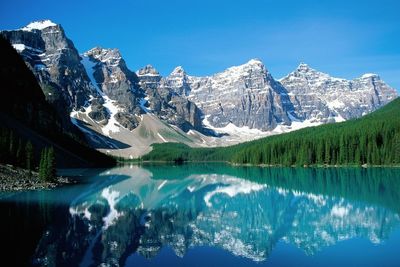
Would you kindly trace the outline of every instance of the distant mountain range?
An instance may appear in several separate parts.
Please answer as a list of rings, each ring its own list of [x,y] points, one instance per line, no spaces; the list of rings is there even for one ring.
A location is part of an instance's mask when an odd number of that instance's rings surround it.
[[[21,29],[2,31],[1,35],[9,41],[22,57],[36,77],[47,99],[55,108],[60,116],[63,128],[71,128],[73,124],[79,127],[85,134],[91,146],[104,152],[127,157],[136,157],[147,153],[152,143],[179,142],[194,146],[216,146],[227,145],[319,124],[342,121],[363,116],[381,107],[397,97],[397,92],[383,81],[375,74],[366,74],[353,80],[335,78],[313,69],[304,63],[300,64],[296,70],[279,80],[274,79],[271,74],[260,60],[253,59],[242,65],[229,68],[222,72],[206,77],[189,76],[182,67],[175,68],[169,76],[162,77],[156,69],[149,65],[137,71],[129,70],[118,49],[107,49],[96,47],[80,55],[71,40],[68,39],[61,25],[46,20],[31,23]]]

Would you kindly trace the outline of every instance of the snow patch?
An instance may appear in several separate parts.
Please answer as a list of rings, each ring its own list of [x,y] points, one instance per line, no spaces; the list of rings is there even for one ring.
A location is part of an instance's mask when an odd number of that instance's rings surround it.
[[[375,77],[379,76],[378,75],[373,73],[367,73],[365,74],[364,74],[360,77],[363,79],[367,79]]]
[[[21,30],[26,31],[38,30],[42,30],[49,27],[57,26],[58,25],[49,20],[42,20],[40,21],[35,21],[22,28]]]
[[[116,101],[112,100],[107,96],[103,92],[100,88],[96,81],[94,77],[94,68],[96,65],[96,63],[92,62],[89,57],[83,55],[81,62],[85,69],[92,84],[100,96],[103,98],[104,102],[103,106],[107,109],[110,117],[107,124],[102,129],[103,134],[110,136],[110,134],[115,133],[120,131],[121,126],[115,118],[115,115],[121,110],[116,103]]]
[[[109,97],[104,95],[103,98],[106,102],[102,105],[108,110],[110,117],[107,124],[102,129],[103,133],[107,135],[109,135],[113,133],[119,132],[121,127],[122,127],[115,118],[115,116],[121,109],[116,105],[116,101],[111,100]]]
[[[29,46],[27,46],[24,44],[16,43],[18,44],[12,44],[13,48],[15,49],[19,52],[21,52],[25,50],[30,50],[34,52],[41,53],[43,53],[43,51],[33,48]],[[39,56],[41,56],[40,54]]]
[[[320,122],[313,120],[308,120],[302,121],[296,120],[298,121],[292,121],[291,125],[286,125],[280,124],[275,127],[270,133],[275,135],[297,130],[304,128],[309,127],[317,126],[322,124],[322,122]]]
[[[209,116],[211,115],[206,115],[202,122],[204,126],[215,131],[219,133],[226,133],[231,135],[235,135],[246,136],[244,135],[251,136],[257,136],[261,137],[262,136],[266,136],[271,135],[267,132],[264,132],[258,129],[251,129],[247,126],[239,127],[235,125],[232,123],[230,123],[224,127],[217,128],[217,127],[212,126],[208,120]]]

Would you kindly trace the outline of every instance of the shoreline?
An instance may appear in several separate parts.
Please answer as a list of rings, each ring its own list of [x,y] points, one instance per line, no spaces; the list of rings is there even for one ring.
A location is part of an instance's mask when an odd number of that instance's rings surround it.
[[[119,161],[116,165],[126,165],[130,164],[134,165],[149,164],[172,165],[181,165],[195,163],[222,163],[236,167],[255,167],[268,168],[266,167],[275,168],[361,168],[365,169],[370,168],[400,168],[400,165],[380,165],[364,164],[360,165],[352,164],[335,165],[321,164],[299,165],[292,165],[270,164],[261,164],[239,163],[235,163],[227,161],[184,161],[178,163],[174,161],[162,160],[154,160],[132,161]]]
[[[40,180],[37,172],[32,171],[29,177],[29,171],[12,165],[8,165],[0,164],[0,192],[14,192],[36,190],[47,190],[62,186],[76,183],[76,181],[70,179],[65,177],[56,177],[55,181],[47,182]]]

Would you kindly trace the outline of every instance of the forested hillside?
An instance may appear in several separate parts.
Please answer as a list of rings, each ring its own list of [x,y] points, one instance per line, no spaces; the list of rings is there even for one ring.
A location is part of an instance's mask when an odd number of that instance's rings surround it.
[[[0,100],[0,163],[8,163],[23,167],[27,167],[27,158],[30,158],[30,164],[32,168],[38,168],[41,151],[46,148],[53,147],[54,149],[58,167],[73,167],[106,166],[112,165],[116,162],[111,158],[87,146],[83,135],[76,129],[62,129],[61,120],[54,109],[46,100],[42,90],[37,82],[35,77],[17,52],[4,38],[0,37],[0,91],[1,95]],[[30,149],[26,149],[29,143]]]
[[[307,128],[289,133],[265,138],[229,147],[208,149],[200,148],[190,148],[181,144],[155,144],[153,151],[143,157],[143,160],[188,161],[227,161],[240,164],[260,164],[289,166],[294,165],[360,165],[364,164],[377,165],[395,165],[400,164],[400,97],[379,110],[359,119],[338,123]]]

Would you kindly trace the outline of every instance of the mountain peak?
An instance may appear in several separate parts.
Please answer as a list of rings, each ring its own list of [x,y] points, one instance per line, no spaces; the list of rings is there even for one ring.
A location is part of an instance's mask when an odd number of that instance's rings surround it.
[[[170,75],[185,75],[186,73],[182,66],[177,66],[171,73]]]
[[[298,65],[297,70],[298,71],[304,72],[312,70],[315,70],[313,69],[307,64],[303,62],[302,62]]]
[[[51,27],[57,26],[57,24],[56,24],[50,20],[38,20],[40,21],[35,21],[30,23],[26,26],[21,29],[22,30],[27,31],[38,30],[42,30],[46,28]]]
[[[147,65],[136,72],[138,76],[159,76],[159,72],[151,65],[149,64]]]
[[[250,59],[246,64],[252,65],[256,64],[257,65],[261,65],[259,64],[263,65],[263,63],[260,59],[256,58],[252,58],[254,59]]]
[[[109,53],[116,54],[120,55],[120,53],[119,49],[115,48],[111,49],[112,48],[105,48],[98,46],[97,46],[93,48],[84,53],[86,55],[90,55],[107,54]]]
[[[234,66],[227,69],[223,72],[230,73],[235,73],[238,75],[240,75],[240,73],[246,72],[249,70],[255,70],[267,73],[267,71],[264,65],[260,59],[255,59],[252,59],[245,63],[241,65]]]
[[[93,48],[84,53],[83,55],[87,57],[91,57],[104,63],[118,64],[122,58],[119,49],[115,48],[111,49],[107,48],[104,48],[97,46]]]
[[[364,74],[359,78],[364,79],[368,79],[373,78],[380,79],[380,76],[378,74],[372,73],[366,73]]]

